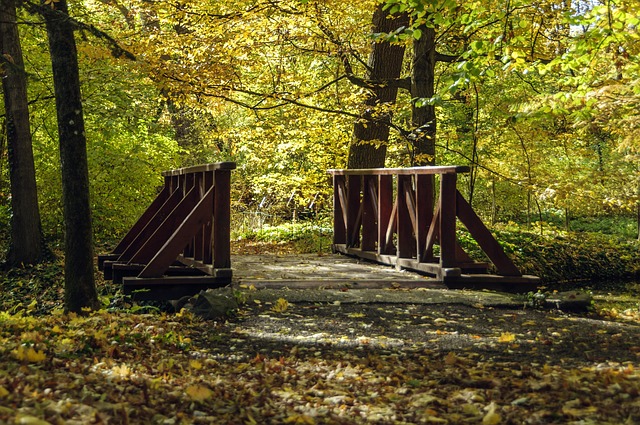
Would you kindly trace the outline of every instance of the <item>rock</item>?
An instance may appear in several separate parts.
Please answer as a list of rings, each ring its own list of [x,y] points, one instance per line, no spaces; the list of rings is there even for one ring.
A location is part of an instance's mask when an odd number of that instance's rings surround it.
[[[550,294],[545,301],[545,307],[550,308],[555,308],[563,311],[580,312],[588,310],[591,306],[593,301],[591,293],[579,291],[567,291]]]
[[[224,318],[233,314],[238,308],[238,303],[232,289],[230,288],[221,288],[219,289],[211,289],[201,292],[189,300],[183,307],[190,310],[196,315],[204,319],[211,320]]]

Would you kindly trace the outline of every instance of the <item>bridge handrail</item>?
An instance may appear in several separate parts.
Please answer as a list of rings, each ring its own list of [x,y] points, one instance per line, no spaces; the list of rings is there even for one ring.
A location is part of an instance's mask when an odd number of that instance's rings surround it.
[[[332,175],[413,175],[419,174],[428,175],[458,173],[466,173],[470,171],[470,167],[466,166],[422,166],[418,167],[394,168],[355,169],[331,169],[326,172]]]
[[[523,276],[457,189],[457,174],[470,172],[469,166],[450,165],[401,168],[352,169],[332,169],[327,171],[333,177],[334,195],[334,251],[430,274],[443,282],[460,280],[466,275],[488,274],[489,264],[476,262],[468,256],[458,241],[456,231],[456,218],[461,221],[497,269],[498,275],[511,277],[512,282]],[[434,245],[439,245],[439,253],[434,254]],[[436,190],[436,176],[439,181],[439,190]]]
[[[213,163],[203,164],[192,166],[169,170],[162,172],[162,176],[173,176],[189,174],[196,173],[207,172],[219,170],[232,170],[236,169],[236,162],[219,162],[217,163]]]
[[[219,162],[163,171],[164,187],[156,198],[111,253],[98,257],[99,267],[105,270],[105,278],[124,281],[126,294],[140,287],[161,286],[166,294],[173,284],[173,293],[179,296],[194,290],[197,286],[226,284],[231,280],[230,237],[230,175],[236,164],[232,162]],[[180,275],[181,285],[177,285],[168,275]],[[184,274],[197,275],[192,278]]]

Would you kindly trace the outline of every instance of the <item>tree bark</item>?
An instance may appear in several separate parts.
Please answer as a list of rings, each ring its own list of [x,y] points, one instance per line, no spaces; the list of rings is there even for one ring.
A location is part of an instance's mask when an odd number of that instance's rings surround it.
[[[3,93],[6,117],[7,144],[10,176],[12,216],[11,221],[11,243],[5,265],[9,267],[36,263],[41,260],[44,246],[42,237],[32,145],[32,141],[29,118],[26,77],[17,25],[15,0],[0,0],[0,52],[3,56],[2,77]]]
[[[396,101],[398,89],[396,85],[385,85],[383,81],[400,78],[405,50],[404,45],[395,45],[385,42],[378,42],[373,45],[368,61],[369,72],[366,79],[382,83],[379,87],[374,88],[365,103],[362,118],[354,123],[353,138],[349,148],[348,168],[384,168],[389,134],[389,124],[392,118],[392,112],[386,109]],[[402,26],[406,26],[409,22],[406,14],[391,18],[387,10],[383,10],[382,2],[375,10],[372,21],[373,25],[372,33],[390,33]]]
[[[84,308],[95,309],[99,307],[94,277],[93,256],[93,245],[90,206],[88,168],[85,131],[82,108],[77,53],[73,30],[68,18],[68,8],[65,0],[54,3],[56,10],[44,13],[45,17],[52,65],[58,125],[62,179],[65,234],[65,310],[80,313]]]
[[[423,35],[412,43],[414,47],[411,88],[412,99],[419,99],[432,98],[435,92],[435,66],[436,60],[435,29],[424,25],[419,28]],[[412,100],[412,131],[409,136],[412,147],[412,166],[435,165],[435,150],[436,122],[435,105],[417,105],[415,100]]]

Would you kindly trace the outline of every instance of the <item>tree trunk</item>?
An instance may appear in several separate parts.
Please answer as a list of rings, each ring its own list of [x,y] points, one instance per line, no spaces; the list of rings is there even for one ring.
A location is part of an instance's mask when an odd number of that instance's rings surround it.
[[[6,115],[7,146],[10,177],[12,214],[11,223],[11,243],[5,265],[11,267],[23,264],[34,264],[41,259],[43,252],[43,244],[37,194],[37,190],[29,118],[26,77],[16,19],[16,6],[14,0],[0,0],[0,51],[5,61],[2,82]]]
[[[397,86],[380,84],[382,86],[374,88],[365,103],[362,118],[354,123],[353,139],[349,147],[348,168],[384,168],[389,134],[389,124],[392,118],[392,112],[386,108],[395,102],[398,90]],[[387,80],[400,78],[405,49],[404,45],[394,45],[384,42],[378,42],[373,45],[368,61],[369,72],[366,79],[381,83]],[[373,25],[372,33],[389,33],[395,31],[399,27],[408,25],[408,16],[404,14],[392,19],[387,10],[382,10],[382,2],[375,10],[372,21]]]
[[[413,99],[427,99],[432,98],[435,92],[435,66],[436,60],[435,37],[435,29],[424,25],[419,28],[422,33],[421,37],[413,43],[414,49],[411,88],[411,95]],[[412,131],[409,137],[412,144],[412,165],[418,166],[435,164],[435,151],[436,121],[435,106],[431,104],[425,105],[417,105],[415,100],[413,100],[412,111]]]
[[[65,310],[79,312],[84,308],[97,309],[99,305],[94,279],[92,231],[90,209],[88,169],[85,132],[82,109],[77,53],[73,30],[68,18],[68,9],[66,0],[61,0],[54,3],[56,10],[44,14],[46,22],[53,73],[58,125],[62,179],[65,233]]]

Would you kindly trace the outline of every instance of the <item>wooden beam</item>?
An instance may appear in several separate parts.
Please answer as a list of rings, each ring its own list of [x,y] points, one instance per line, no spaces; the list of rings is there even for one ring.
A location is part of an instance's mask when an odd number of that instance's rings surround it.
[[[133,240],[125,249],[118,260],[125,262],[130,261],[131,259],[157,230],[158,228],[172,212],[178,204],[182,201],[183,197],[182,190],[178,187],[168,198],[144,227],[136,236]]]
[[[377,235],[377,192],[376,190],[377,176],[365,176],[363,182],[364,186],[362,191],[363,195],[362,204],[362,227],[361,248],[365,251],[374,251],[376,247]]]
[[[456,190],[457,204],[457,216],[469,231],[471,235],[485,253],[496,267],[500,275],[507,276],[521,276],[522,274],[512,261],[505,253],[501,246],[482,222],[469,204],[460,193]]]
[[[407,199],[406,193],[410,189],[411,181],[411,175],[399,175],[397,182],[397,192],[396,196],[397,212],[397,256],[400,258],[411,258],[414,256],[415,244],[410,209],[411,206]]]
[[[132,243],[143,230],[151,220],[160,210],[171,194],[169,186],[166,183],[165,186],[150,205],[113,250],[111,254],[122,254],[127,247]]]
[[[450,268],[455,267],[456,220],[456,174],[443,174],[440,178],[439,218],[440,264],[443,268]]]
[[[433,257],[433,252],[425,246],[427,236],[433,217],[433,176],[427,175],[415,175],[416,219],[416,258],[421,260]]]
[[[342,175],[346,176],[355,175],[406,175],[425,174],[429,175],[466,173],[470,171],[470,167],[466,166],[425,166],[423,167],[391,168],[361,169],[331,169],[327,171],[329,174],[336,175]]]
[[[361,186],[362,176],[349,176],[347,183],[348,192],[347,193],[347,218],[346,222],[347,234],[347,239],[346,243],[350,246],[357,246],[359,243],[359,226],[361,222],[361,216],[362,212],[361,203]]]
[[[143,244],[128,262],[134,263],[145,264],[156,254],[158,247],[162,246],[170,238],[174,231],[183,221],[198,203],[198,194],[196,189],[192,188],[157,228],[153,234],[146,239]],[[181,248],[182,250],[189,241],[187,241]]]
[[[389,254],[391,248],[387,234],[392,215],[393,207],[393,177],[389,175],[382,176],[378,176],[378,210],[377,224],[378,254]]]
[[[205,201],[201,201],[201,203],[209,202],[209,206],[202,206],[205,215],[208,207],[213,215],[213,237],[211,242],[212,246],[213,256],[212,266],[216,269],[231,268],[230,249],[230,206],[231,202],[230,195],[230,170],[221,169],[214,172],[214,185],[208,190],[204,196],[207,197],[209,193],[213,191],[213,200]],[[206,217],[202,217],[205,227],[207,222]]]
[[[333,175],[333,205],[334,209],[333,214],[334,222],[333,226],[334,230],[333,239],[333,244],[341,244],[346,243],[346,224],[347,220],[346,207],[347,209],[346,197],[345,176]]]
[[[180,223],[175,230],[140,273],[137,277],[144,278],[152,278],[161,277],[178,256],[181,253],[197,231],[201,230],[203,225],[212,218],[213,210],[214,187],[209,189],[202,199],[190,210],[188,214]]]

